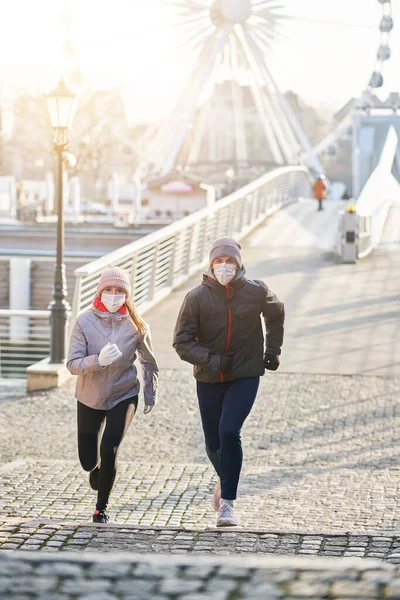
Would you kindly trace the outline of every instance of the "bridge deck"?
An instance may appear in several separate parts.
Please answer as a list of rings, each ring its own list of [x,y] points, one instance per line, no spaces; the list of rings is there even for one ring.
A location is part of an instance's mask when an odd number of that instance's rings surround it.
[[[344,209],[345,203],[326,201],[324,212],[317,212],[315,201],[307,200],[301,203],[294,204],[276,214],[243,241],[242,255],[250,278],[262,278],[285,303],[287,315],[285,340],[282,357],[282,371],[293,372],[392,375],[400,375],[400,296],[399,292],[400,262],[400,232],[399,206],[395,204],[389,217],[382,246],[368,257],[355,265],[342,265],[333,252],[337,238],[339,211]],[[191,368],[180,362],[171,346],[172,332],[180,305],[186,291],[200,282],[200,276],[196,276],[176,291],[165,301],[147,313],[146,317],[152,328],[154,344],[162,368]]]

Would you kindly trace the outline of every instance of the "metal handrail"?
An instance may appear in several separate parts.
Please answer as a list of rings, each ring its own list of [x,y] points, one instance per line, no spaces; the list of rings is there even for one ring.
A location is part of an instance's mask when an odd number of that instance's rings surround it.
[[[0,317],[22,317],[43,318],[47,318],[50,314],[50,310],[30,310],[8,309],[0,309]]]
[[[212,207],[202,209],[176,222],[118,249],[75,270],[76,282],[74,293],[72,323],[76,316],[90,305],[94,296],[99,275],[106,268],[117,266],[127,269],[130,273],[133,292],[133,299],[142,312],[148,309],[203,266],[208,253],[209,243],[217,237],[228,235],[240,239],[259,224],[268,216],[285,204],[310,195],[311,187],[311,177],[307,168],[294,166],[279,168],[261,177],[219,201]]]
[[[0,309],[0,377],[26,377],[26,367],[48,356],[49,352],[50,337],[49,310],[42,310]]]

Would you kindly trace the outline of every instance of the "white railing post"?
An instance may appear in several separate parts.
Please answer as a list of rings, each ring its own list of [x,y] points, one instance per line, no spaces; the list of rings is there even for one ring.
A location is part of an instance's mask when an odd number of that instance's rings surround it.
[[[82,282],[82,278],[80,275],[76,275],[72,305],[72,312],[70,321],[69,326],[72,327],[77,317],[80,312],[80,302]]]
[[[187,231],[187,233],[189,241],[187,249],[187,253],[185,259],[185,267],[184,272],[187,276],[190,272],[190,263],[191,251],[193,226],[190,226]]]
[[[156,283],[157,269],[158,257],[159,245],[157,244],[154,248],[154,252],[152,262],[152,266],[151,273],[149,290],[148,295],[148,299],[147,297],[148,302],[152,302],[154,300],[155,294]]]
[[[171,259],[169,263],[168,270],[168,276],[167,285],[172,289],[174,282],[174,274],[176,261],[177,243],[178,238],[179,234],[175,234],[173,241],[171,253]]]
[[[132,293],[132,298],[133,298],[136,286],[137,272],[137,255],[133,253],[132,257],[131,266],[131,272],[130,277]]]

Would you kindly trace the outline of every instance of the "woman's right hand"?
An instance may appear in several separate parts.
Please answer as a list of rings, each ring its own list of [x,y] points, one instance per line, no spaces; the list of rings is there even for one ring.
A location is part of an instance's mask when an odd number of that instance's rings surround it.
[[[100,366],[104,367],[109,365],[122,356],[121,352],[116,344],[111,344],[109,341],[101,350],[98,357],[98,361]]]

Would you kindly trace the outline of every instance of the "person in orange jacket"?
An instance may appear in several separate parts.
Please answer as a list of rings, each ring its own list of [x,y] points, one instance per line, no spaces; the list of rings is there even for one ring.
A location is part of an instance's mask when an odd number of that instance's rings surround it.
[[[318,211],[324,210],[323,209],[322,202],[326,197],[326,185],[324,179],[325,179],[323,175],[322,175],[318,177],[317,178],[313,186],[313,190],[314,198],[318,200]]]

